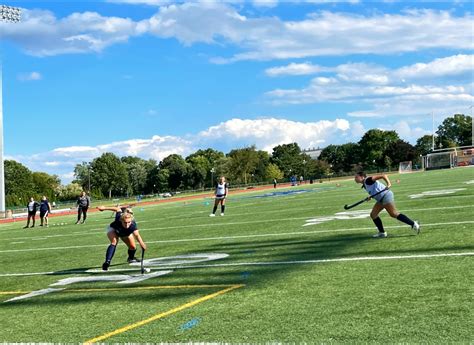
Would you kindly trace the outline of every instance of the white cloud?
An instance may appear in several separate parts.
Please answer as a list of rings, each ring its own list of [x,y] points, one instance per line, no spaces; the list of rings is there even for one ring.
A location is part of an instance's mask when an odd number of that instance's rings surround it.
[[[456,16],[452,12],[429,10],[408,11],[400,14],[385,14],[377,13],[365,16],[325,11],[314,13],[302,20],[286,21],[274,16],[249,17],[242,14],[231,3],[215,2],[186,3],[162,5],[152,17],[137,21],[128,18],[103,16],[94,12],[75,13],[60,19],[49,11],[23,9],[22,25],[0,23],[4,38],[20,44],[30,55],[43,56],[71,53],[84,53],[99,52],[111,45],[126,42],[130,37],[149,34],[162,38],[173,38],[185,45],[200,43],[238,46],[241,51],[233,56],[213,58],[214,63],[222,63],[243,60],[262,60],[300,58],[316,56],[362,54],[387,54],[417,51],[436,48],[459,49],[472,49],[474,45],[472,39],[472,15]],[[122,2],[156,4],[156,1],[130,1]]]
[[[360,110],[353,110],[347,114],[354,117],[414,116],[422,116],[434,109],[447,115],[467,108],[474,100],[472,93],[473,86],[472,81],[473,55],[457,55],[449,57],[441,58],[427,63],[419,63],[395,69],[391,69],[378,65],[359,63],[344,64],[330,68],[319,66],[328,76],[322,77],[318,76],[313,78],[308,86],[298,89],[277,89],[267,92],[266,96],[275,104],[305,104],[327,102],[349,103],[353,104],[357,103]]]
[[[423,136],[432,133],[422,128],[417,126],[414,127],[410,125],[409,121],[399,121],[392,124],[382,126],[381,129],[386,130],[394,130],[397,132],[401,139],[413,143],[419,138]]]
[[[291,63],[287,66],[275,67],[266,69],[265,72],[268,76],[272,77],[290,75],[307,75],[319,73],[323,71],[329,69],[324,69],[317,65],[314,65],[308,62],[303,63]]]
[[[333,121],[325,120],[314,122],[301,122],[282,119],[270,118],[252,120],[235,118],[218,124],[198,133],[188,135],[184,137],[168,136],[154,136],[148,139],[134,139],[93,146],[78,146],[62,147],[49,151],[26,156],[8,157],[24,164],[34,171],[43,171],[60,176],[65,184],[72,180],[71,172],[77,164],[90,161],[106,152],[111,152],[119,156],[125,156],[130,155],[159,161],[171,154],[179,154],[185,157],[200,148],[211,147],[226,152],[226,148],[233,148],[254,145],[259,149],[271,152],[274,147],[280,144],[296,142],[303,148],[319,146],[325,146],[331,143],[340,143],[359,140],[362,134],[363,128],[362,124],[357,121],[353,124],[343,119],[337,119]]]
[[[38,72],[37,72],[33,71],[35,72],[23,73],[19,74],[17,77],[18,80],[23,81],[35,81],[40,80],[42,79],[42,75]]]

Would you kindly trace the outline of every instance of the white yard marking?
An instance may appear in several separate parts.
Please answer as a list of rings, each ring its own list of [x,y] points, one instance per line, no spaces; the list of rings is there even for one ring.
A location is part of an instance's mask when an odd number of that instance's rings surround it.
[[[427,196],[435,196],[440,195],[453,194],[460,191],[466,190],[466,188],[457,188],[455,189],[446,189],[442,190],[426,191],[419,194],[413,194],[408,196],[412,199],[414,199],[421,198]]]
[[[474,252],[454,252],[450,253],[421,254],[407,255],[377,256],[350,257],[326,259],[304,260],[280,261],[258,262],[243,262],[233,263],[209,264],[162,267],[162,269],[180,269],[201,268],[224,267],[247,266],[260,266],[283,265],[317,264],[323,263],[344,262],[372,261],[383,260],[395,260],[418,259],[426,259],[448,257],[465,257],[474,256]],[[22,276],[45,275],[51,274],[55,272],[34,272],[32,273],[10,274],[0,274],[0,277],[11,276]],[[131,276],[121,276],[113,276],[112,281],[116,280],[131,279]],[[121,272],[133,270],[134,269],[117,269],[113,272]],[[77,281],[69,281],[74,278],[67,278],[68,285]],[[143,276],[150,278],[152,277],[153,273]],[[158,271],[159,275],[163,275],[165,271]],[[82,277],[82,281],[86,281],[88,277]],[[99,279],[104,281],[104,275]],[[55,291],[45,291],[43,294]],[[61,285],[56,283],[57,284],[51,284],[51,286]],[[93,274],[97,272],[89,272]],[[97,278],[93,281],[98,281]],[[117,277],[123,277],[120,279]]]
[[[306,220],[306,224],[303,224],[303,226],[307,226],[321,224],[321,223],[333,220],[342,220],[361,219],[366,218],[370,216],[370,210],[358,210],[356,211],[351,211],[339,212],[332,216],[321,217],[309,219]]]
[[[466,184],[474,184],[474,180],[472,180],[464,182]]]

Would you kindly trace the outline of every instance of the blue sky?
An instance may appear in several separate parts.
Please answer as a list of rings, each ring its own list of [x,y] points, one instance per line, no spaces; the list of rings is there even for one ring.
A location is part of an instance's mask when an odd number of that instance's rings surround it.
[[[414,144],[420,136],[431,133],[433,111],[436,126],[453,113],[470,113],[473,97],[473,10],[471,2],[344,1],[280,2],[276,1],[179,3],[148,0],[110,0],[74,2],[7,1],[3,3],[23,9],[22,23],[0,23],[3,90],[4,150],[6,158],[20,161],[34,171],[43,171],[60,176],[64,183],[71,181],[75,164],[92,159],[107,151],[122,155],[132,155],[159,160],[172,153],[187,155],[200,148],[210,147],[226,152],[233,148],[254,145],[269,152],[278,144],[296,142],[303,148],[357,141],[370,128],[397,130],[401,138]]]

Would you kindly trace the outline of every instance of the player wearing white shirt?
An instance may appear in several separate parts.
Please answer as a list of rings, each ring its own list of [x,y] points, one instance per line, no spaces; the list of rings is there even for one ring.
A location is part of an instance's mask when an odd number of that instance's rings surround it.
[[[215,197],[215,201],[212,213],[209,216],[214,217],[217,210],[219,203],[221,204],[221,216],[224,216],[225,206],[225,200],[228,194],[228,187],[229,189],[228,183],[226,183],[225,177],[221,176],[218,183],[217,182],[215,193],[214,191]]]
[[[364,189],[372,196],[373,195],[376,202],[372,209],[370,215],[378,230],[378,233],[372,237],[382,238],[387,237],[387,233],[385,231],[381,220],[378,214],[384,209],[388,212],[390,216],[398,220],[411,226],[414,231],[418,234],[420,231],[420,226],[417,221],[413,221],[405,215],[398,212],[395,205],[393,192],[389,188],[391,187],[391,183],[387,175],[378,175],[367,177],[364,172],[358,172],[355,176],[355,182],[362,184]],[[384,180],[385,185],[377,180]]]

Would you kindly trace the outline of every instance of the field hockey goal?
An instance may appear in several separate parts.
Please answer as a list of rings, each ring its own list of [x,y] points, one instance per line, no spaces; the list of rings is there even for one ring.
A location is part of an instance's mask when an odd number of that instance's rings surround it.
[[[411,173],[413,171],[412,168],[412,161],[407,161],[403,162],[400,162],[399,165],[399,173]]]
[[[426,170],[441,169],[457,167],[464,166],[470,166],[474,165],[474,147],[461,147],[459,148],[453,148],[445,151],[439,152],[434,152],[427,155],[423,157],[423,168]]]

